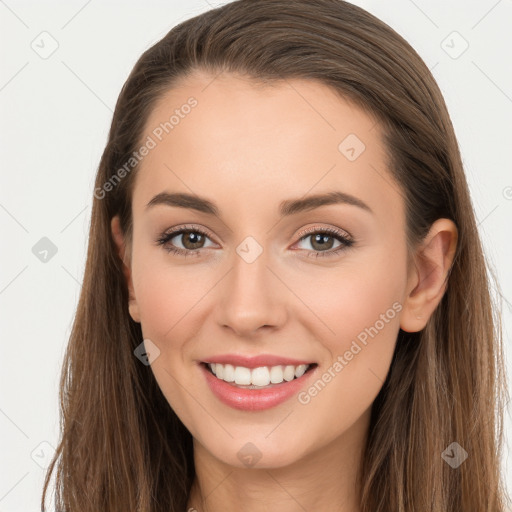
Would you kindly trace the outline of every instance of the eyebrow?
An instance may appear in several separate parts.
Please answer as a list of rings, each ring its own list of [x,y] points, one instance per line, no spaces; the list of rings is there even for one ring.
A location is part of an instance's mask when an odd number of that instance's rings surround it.
[[[311,210],[325,205],[340,204],[346,204],[358,207],[371,213],[374,213],[369,206],[357,197],[340,191],[335,191],[322,194],[312,195],[304,198],[285,200],[280,203],[279,210],[280,217],[284,217]],[[175,193],[161,192],[152,198],[146,205],[146,210],[157,205],[162,205],[178,207],[195,210],[207,214],[218,216],[220,212],[218,207],[211,201],[205,198],[195,195],[184,193]]]

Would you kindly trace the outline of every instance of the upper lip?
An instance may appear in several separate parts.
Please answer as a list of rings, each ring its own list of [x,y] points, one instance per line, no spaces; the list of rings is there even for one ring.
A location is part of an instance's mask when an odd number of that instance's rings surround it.
[[[314,363],[310,361],[302,360],[274,355],[266,354],[262,354],[255,356],[245,356],[233,354],[224,354],[210,357],[203,361],[206,363],[230,364],[234,366],[240,366],[250,368],[254,368],[268,366],[290,365],[297,366],[303,364],[309,365]]]

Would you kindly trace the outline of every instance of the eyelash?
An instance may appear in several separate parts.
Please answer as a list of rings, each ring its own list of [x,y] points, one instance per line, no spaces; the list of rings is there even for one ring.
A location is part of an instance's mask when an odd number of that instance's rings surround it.
[[[333,228],[310,228],[302,232],[298,242],[314,234],[327,234],[341,242],[341,244],[338,248],[325,251],[311,251],[310,257],[334,257],[354,244],[354,239],[347,237],[348,233],[337,230]],[[197,233],[208,238],[210,238],[207,232],[193,226],[184,226],[171,231],[162,233],[156,241],[156,244],[163,247],[167,252],[187,257],[193,254],[198,256],[204,248],[193,250],[186,250],[170,245],[166,245],[171,239],[179,235],[187,233]]]

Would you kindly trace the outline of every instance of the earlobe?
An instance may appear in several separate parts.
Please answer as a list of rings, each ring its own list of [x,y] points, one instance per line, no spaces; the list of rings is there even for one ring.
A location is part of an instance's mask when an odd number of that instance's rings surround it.
[[[428,234],[414,256],[414,270],[409,277],[406,297],[400,321],[400,328],[407,332],[416,332],[423,329],[442,298],[446,290],[449,272],[453,262],[457,244],[457,229],[454,223],[448,219],[438,219],[431,227]]]
[[[122,262],[123,272],[127,286],[129,295],[129,302],[128,307],[130,315],[134,321],[140,323],[140,314],[135,296],[129,259],[127,256],[125,240],[120,224],[119,216],[115,215],[111,221],[111,230],[113,239],[117,248],[118,255]]]

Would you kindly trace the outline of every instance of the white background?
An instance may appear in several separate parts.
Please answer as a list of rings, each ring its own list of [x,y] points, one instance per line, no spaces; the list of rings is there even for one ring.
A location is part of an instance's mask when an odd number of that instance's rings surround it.
[[[95,172],[105,144],[115,102],[123,84],[141,53],[164,36],[177,23],[221,4],[212,0],[152,0],[147,2],[82,0],[56,2],[0,0],[0,45],[2,49],[0,84],[1,185],[0,192],[0,303],[2,334],[0,413],[0,512],[38,511],[44,473],[43,468],[58,440],[58,384],[61,364],[81,286],[86,253]],[[406,38],[432,69],[447,102],[461,149],[486,254],[497,274],[505,300],[503,304],[504,336],[510,362],[509,334],[511,326],[512,283],[510,225],[512,214],[512,175],[510,167],[512,112],[512,73],[510,64],[512,0],[474,0],[440,1],[415,0],[363,1],[353,2],[379,17]],[[32,248],[42,237],[48,237],[59,251],[45,264],[32,253]],[[512,462],[507,465],[512,427],[507,408],[507,442],[504,460],[508,488],[512,490]],[[30,45],[51,46],[50,36],[39,36],[45,30],[58,44],[57,50],[45,60]],[[457,58],[451,58],[464,48],[464,39],[470,47]]]

